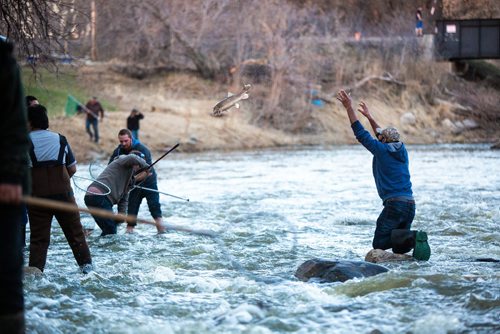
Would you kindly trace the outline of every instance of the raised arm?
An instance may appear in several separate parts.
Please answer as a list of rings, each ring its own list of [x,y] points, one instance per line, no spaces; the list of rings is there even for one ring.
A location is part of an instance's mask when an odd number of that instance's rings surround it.
[[[376,137],[377,135],[377,128],[381,128],[380,127],[376,121],[374,119],[364,101],[362,101],[359,105],[358,112],[359,112],[365,116],[369,121],[375,135]]]
[[[350,96],[343,90],[340,90],[336,97],[342,104],[346,110],[351,124],[352,124],[357,121],[358,121],[358,119],[352,107],[352,104]]]

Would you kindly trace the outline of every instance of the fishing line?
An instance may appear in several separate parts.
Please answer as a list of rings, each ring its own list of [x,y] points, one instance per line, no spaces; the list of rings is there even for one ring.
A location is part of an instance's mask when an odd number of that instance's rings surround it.
[[[97,177],[93,175],[92,168],[96,163],[96,161],[94,161],[90,163],[89,166],[89,172],[90,176],[94,179],[98,178]],[[101,169],[105,169],[100,167],[99,167]]]
[[[143,187],[138,185],[134,185],[132,189],[129,191],[131,191],[136,188],[145,190],[154,192],[175,198],[185,201],[189,202],[189,198],[184,198],[171,194],[154,189]]]
[[[73,183],[77,189],[78,189],[86,193],[93,194],[91,195],[105,196],[110,194],[111,192],[111,190],[109,186],[108,186],[104,183],[95,179],[91,178],[81,177],[83,176],[72,175]],[[85,180],[95,182],[100,184],[106,188],[107,189],[106,193],[96,193],[82,188],[76,183],[75,178],[79,178]]]

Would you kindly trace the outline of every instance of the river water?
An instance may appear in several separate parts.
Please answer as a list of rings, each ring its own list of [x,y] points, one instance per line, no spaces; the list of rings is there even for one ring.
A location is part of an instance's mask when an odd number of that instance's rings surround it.
[[[300,282],[293,275],[300,263],[312,258],[362,260],[370,248],[376,219],[382,208],[371,173],[371,155],[359,145],[227,153],[171,154],[157,165],[160,190],[191,199],[187,202],[160,195],[165,222],[195,229],[208,229],[217,233],[215,238],[174,231],[159,236],[153,226],[139,225],[134,234],[126,235],[122,226],[118,235],[101,238],[98,229],[88,238],[96,270],[88,275],[80,274],[59,226],[55,223],[45,274],[41,277],[27,276],[25,280],[27,329],[29,333],[370,333],[375,330],[386,333],[492,333],[500,331],[500,264],[476,262],[477,258],[500,258],[500,151],[490,150],[487,145],[408,145],[413,188],[418,208],[413,227],[428,232],[432,253],[430,261],[388,264],[389,272],[373,277],[329,284]],[[91,167],[80,164],[77,175],[88,178]],[[151,219],[145,201],[138,216]],[[90,226],[93,221],[89,215],[82,215],[83,225]],[[83,205],[83,192],[76,189],[77,201]]]

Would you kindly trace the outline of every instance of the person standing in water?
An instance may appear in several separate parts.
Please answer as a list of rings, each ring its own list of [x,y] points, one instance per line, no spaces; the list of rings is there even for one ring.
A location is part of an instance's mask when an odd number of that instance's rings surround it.
[[[32,194],[38,197],[59,201],[67,204],[77,206],[70,181],[71,177],[76,173],[76,162],[69,144],[64,136],[48,130],[49,124],[46,108],[38,103],[28,108],[28,121],[30,132],[31,147],[29,152],[31,160]],[[44,271],[50,242],[51,226],[54,216],[62,229],[75,258],[83,273],[89,273],[92,269],[92,262],[90,252],[86,241],[78,212],[67,212],[55,209],[28,205],[28,212],[30,224],[30,246],[29,265]]]
[[[142,188],[135,188],[130,192],[128,202],[128,214],[137,216],[142,201],[145,197],[151,215],[157,224],[158,233],[162,233],[166,231],[162,226],[162,214],[157,183],[157,175],[153,166],[150,170],[151,174],[141,183]],[[140,156],[145,159],[148,164],[152,164],[151,151],[137,139],[133,137],[129,129],[121,129],[118,134],[118,138],[119,144],[113,152],[108,163],[112,163],[116,157],[123,154],[127,155],[132,152],[140,152]],[[127,223],[127,232],[132,233],[137,223]]]

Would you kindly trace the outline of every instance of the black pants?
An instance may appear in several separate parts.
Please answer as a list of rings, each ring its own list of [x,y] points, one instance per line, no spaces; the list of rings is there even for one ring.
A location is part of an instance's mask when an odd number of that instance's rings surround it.
[[[384,250],[392,248],[391,235],[392,230],[399,229],[410,230],[415,214],[415,203],[412,201],[384,201],[384,208],[377,220],[376,228],[372,245],[374,249],[380,249]],[[405,251],[408,252],[411,248]]]
[[[23,288],[22,277],[23,270],[22,235],[22,216],[23,212],[21,206],[0,204],[0,223],[2,227],[0,234],[0,316],[14,314],[24,310]]]
[[[51,223],[54,215],[62,229],[75,258],[79,266],[91,263],[91,257],[80,220],[80,215],[76,212],[67,212],[54,209],[32,206],[28,206],[28,212],[31,232],[30,237],[30,248],[29,265],[36,267],[43,271],[46,263],[47,253],[50,242]],[[61,201],[77,206],[74,197],[68,193],[60,195],[50,196],[50,199]]]

